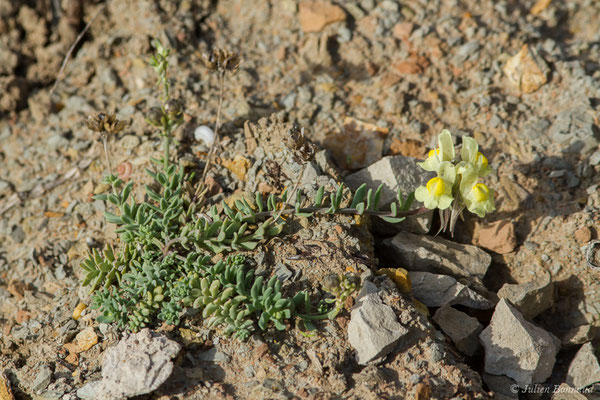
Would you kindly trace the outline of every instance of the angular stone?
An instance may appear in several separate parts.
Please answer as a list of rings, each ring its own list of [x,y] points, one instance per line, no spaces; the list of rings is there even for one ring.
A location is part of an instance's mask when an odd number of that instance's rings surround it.
[[[495,307],[492,302],[455,279],[449,276],[418,271],[409,272],[409,277],[412,283],[412,288],[415,299],[423,303],[429,307],[440,307],[446,305],[451,305],[458,304],[477,309],[489,309]]]
[[[555,120],[550,128],[548,133],[550,138],[554,141],[562,145],[561,150],[563,153],[584,154],[582,155],[595,151],[600,141],[600,135],[594,127],[594,120],[593,113],[589,110],[578,108],[572,108],[558,113]]]
[[[592,325],[587,324],[576,327],[568,331],[562,336],[561,341],[563,347],[571,347],[580,345],[590,341],[594,339],[596,331]]]
[[[555,389],[551,400],[587,400],[588,398],[574,388],[565,383],[563,383]]]
[[[398,265],[412,271],[420,271],[450,275],[456,278],[471,277],[483,279],[491,262],[491,256],[481,249],[472,245],[461,244],[438,237],[417,235],[406,232],[400,232],[392,239],[385,240],[384,244],[393,251],[398,260]]]
[[[506,376],[500,375],[494,375],[486,373],[481,374],[482,379],[491,391],[493,391],[494,399],[496,400],[519,399],[518,391],[514,380]]]
[[[497,304],[489,326],[482,331],[480,338],[485,350],[485,372],[496,375],[505,375],[513,379],[521,386],[543,382],[551,375],[561,343],[555,336],[525,320],[520,312],[508,303],[505,299],[501,299]]]
[[[581,347],[570,364],[567,374],[566,383],[575,388],[579,389],[595,383],[600,382],[600,366],[592,342],[588,342]]]
[[[346,14],[342,8],[329,2],[321,1],[302,1],[299,5],[298,15],[301,27],[304,32],[319,32],[326,26],[332,23],[346,20]]]
[[[154,333],[148,329],[144,329],[139,332],[121,340],[117,345],[106,350],[102,366],[102,380],[88,383],[77,391],[77,395],[84,399],[109,400],[121,399],[149,393],[155,390],[170,376],[173,369],[173,363],[171,359],[175,357],[181,348],[179,344],[159,334]]]
[[[82,352],[86,351],[98,343],[98,336],[95,332],[93,327],[89,327],[79,332],[76,336],[76,341],[81,353]]]
[[[348,325],[348,336],[350,344],[356,351],[356,359],[359,364],[364,365],[377,360],[387,355],[395,347],[397,342],[410,331],[399,323],[393,309],[389,306],[383,303],[379,295],[371,290],[367,290],[360,293],[369,293],[359,298],[351,313],[351,319]]]
[[[41,365],[39,369],[35,379],[32,384],[31,388],[33,392],[37,392],[45,389],[49,385],[52,378],[52,371],[49,366],[45,365]]]
[[[389,206],[397,197],[398,189],[404,195],[414,191],[418,187],[426,184],[428,180],[434,176],[433,173],[425,171],[416,164],[417,159],[398,155],[385,157],[368,167],[347,176],[345,181],[351,189],[356,189],[365,182],[367,187],[375,191],[380,184],[383,184],[380,201],[379,204],[381,208]],[[430,229],[433,210],[424,214],[408,218],[399,224],[403,229],[418,233],[427,233]],[[423,204],[415,200],[413,203],[413,208],[422,207]]]
[[[476,318],[471,317],[468,315],[449,306],[445,306],[438,309],[432,318],[451,339],[459,351],[469,356],[473,355],[480,345],[479,340],[479,335],[483,328]]]
[[[476,237],[475,243],[479,246],[500,254],[506,254],[514,251],[517,243],[514,224],[509,221],[495,221],[495,222],[484,224],[477,224],[474,236]]]
[[[530,93],[535,91],[540,87],[547,82],[547,77],[549,68],[545,61],[538,55],[536,51],[525,44],[518,53],[509,59],[504,66],[504,71],[510,83],[523,93]]]
[[[530,320],[549,308],[554,304],[554,286],[548,273],[544,274],[529,282],[518,284],[504,284],[498,292],[498,296],[508,300],[523,314],[524,318]]]

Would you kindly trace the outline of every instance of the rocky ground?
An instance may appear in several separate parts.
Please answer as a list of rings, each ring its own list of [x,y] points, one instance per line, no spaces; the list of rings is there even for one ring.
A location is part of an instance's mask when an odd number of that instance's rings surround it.
[[[600,120],[600,3],[593,1],[358,0],[330,1],[86,0],[30,1],[0,1],[0,327],[0,399],[124,398],[138,393],[149,399],[238,398],[554,398],[599,398],[600,370],[594,340],[600,320],[600,246],[596,245],[600,205]],[[88,248],[115,241],[114,226],[103,221],[104,201],[94,201],[105,168],[101,144],[81,121],[88,115],[101,110],[115,111],[129,126],[109,143],[112,161],[122,178],[148,183],[144,170],[160,151],[160,139],[144,119],[144,112],[159,103],[154,72],[147,64],[154,36],[173,49],[170,73],[173,94],[185,101],[185,123],[177,132],[177,157],[201,171],[209,148],[193,136],[197,125],[215,126],[219,92],[218,77],[201,68],[200,54],[214,47],[236,50],[244,59],[238,72],[225,80],[224,122],[217,162],[209,175],[213,202],[256,191],[279,192],[295,182],[301,169],[279,140],[295,121],[321,150],[300,179],[300,188],[311,194],[318,185],[384,183],[387,191],[412,190],[427,179],[412,157],[424,158],[442,129],[475,138],[495,171],[486,181],[496,192],[496,211],[482,220],[470,215],[458,223],[454,236],[435,236],[440,221],[432,213],[391,227],[376,220],[342,216],[295,220],[288,231],[248,254],[263,274],[277,274],[287,288],[299,286],[316,290],[329,273],[353,273],[362,276],[362,288],[335,320],[319,323],[317,334],[307,336],[293,326],[283,332],[258,332],[244,342],[203,327],[201,319],[188,316],[179,327],[164,325],[132,336],[95,321],[96,313],[86,311],[75,321],[73,313],[79,303],[88,301],[87,292],[79,289],[82,273],[78,265]],[[49,93],[67,52],[84,25],[101,10],[67,65],[54,93]],[[138,363],[120,362],[131,352],[144,355]],[[165,365],[159,374],[151,365]]]

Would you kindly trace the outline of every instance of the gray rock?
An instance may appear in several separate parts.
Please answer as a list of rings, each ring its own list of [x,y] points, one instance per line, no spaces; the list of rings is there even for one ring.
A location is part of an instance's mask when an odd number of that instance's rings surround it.
[[[518,389],[514,380],[506,376],[502,375],[496,375],[485,373],[482,374],[482,379],[486,384],[490,390],[494,392],[494,399],[498,400],[515,399],[519,399]]]
[[[586,396],[579,392],[574,388],[565,383],[564,383],[559,386],[555,388],[552,398],[552,400],[585,400],[589,399]]]
[[[600,365],[597,358],[593,344],[590,341],[582,346],[575,356],[570,365],[567,374],[566,383],[575,388],[579,389],[595,383],[600,382]]]
[[[562,152],[567,153],[586,154],[596,149],[600,140],[598,133],[594,131],[594,121],[592,113],[580,108],[575,108],[563,111],[558,114],[555,121],[550,128],[549,133],[552,140],[563,145]]]
[[[0,179],[0,197],[3,197],[9,195],[12,191],[12,185],[10,182]]]
[[[216,362],[222,362],[226,363],[230,361],[231,357],[225,353],[213,348],[210,349],[197,354],[197,358],[203,361]]]
[[[41,365],[35,379],[34,380],[31,388],[33,392],[37,392],[45,389],[49,385],[52,378],[52,371],[49,366],[45,365]]]
[[[162,335],[154,333],[148,329],[144,329],[139,332],[121,340],[117,345],[106,350],[102,364],[102,380],[88,383],[77,391],[77,395],[83,399],[112,400],[127,398],[153,392],[170,376],[173,369],[173,363],[171,359],[175,357],[180,349],[180,345]]]
[[[555,356],[559,352],[560,342],[555,336],[525,320],[520,312],[508,303],[505,299],[501,299],[497,304],[489,326],[480,333],[480,338],[485,350],[485,372],[497,375],[505,375],[513,379],[521,386],[544,382],[551,374],[556,360]]]
[[[478,337],[483,328],[476,318],[471,317],[464,313],[449,306],[445,306],[438,309],[432,318],[451,339],[459,351],[469,356],[473,355],[480,345]]]
[[[22,227],[21,226],[17,226],[11,231],[10,235],[11,239],[16,243],[21,243],[25,240],[26,235]]]
[[[491,256],[477,246],[461,244],[438,237],[433,237],[413,234],[405,232],[400,232],[393,238],[384,241],[384,245],[391,249],[397,258],[399,264],[408,270],[447,274],[457,278],[466,277],[471,277],[483,279],[492,260]]]
[[[118,147],[127,150],[132,150],[136,148],[140,145],[140,140],[138,136],[136,135],[126,135],[120,139],[118,143]]]
[[[498,296],[508,300],[523,314],[524,318],[530,320],[551,307],[554,303],[554,286],[548,273],[544,273],[543,275],[538,277],[534,280],[529,282],[518,284],[504,284],[498,292]]]
[[[356,359],[359,364],[365,365],[373,361],[377,361],[391,352],[401,338],[409,332],[408,329],[404,328],[398,321],[393,309],[389,306],[383,303],[379,295],[367,289],[370,293],[359,298],[351,313],[351,319],[348,326],[348,336],[350,344],[356,351]]]
[[[412,284],[412,290],[415,298],[424,304],[429,307],[440,307],[446,305],[451,305],[458,304],[477,309],[489,309],[495,307],[492,302],[460,282],[449,276],[418,271],[412,271],[408,273]]]
[[[466,61],[477,52],[480,47],[480,43],[478,40],[467,42],[467,43],[459,47],[457,51],[453,57],[452,56],[452,61],[455,66],[458,66]]]
[[[66,150],[69,144],[69,140],[60,134],[54,134],[47,139],[47,144],[49,149],[56,150],[61,149]]]
[[[376,190],[379,185],[383,183],[383,187],[380,200],[379,207],[387,207],[396,199],[398,190],[399,190],[405,195],[413,191],[418,187],[426,184],[428,180],[434,176],[433,173],[425,171],[416,164],[417,159],[398,155],[385,157],[368,167],[347,176],[345,180],[349,187],[356,189],[365,182],[368,188]],[[430,228],[433,211],[406,219],[400,225],[403,229],[418,233],[427,233]],[[422,203],[415,201],[412,208],[423,207]]]
[[[580,345],[590,341],[594,339],[596,331],[592,325],[588,324],[586,325],[582,325],[569,330],[563,335],[561,339],[561,343],[563,347],[571,347]]]
[[[590,165],[594,166],[600,164],[600,150],[596,150],[589,158],[589,161]]]

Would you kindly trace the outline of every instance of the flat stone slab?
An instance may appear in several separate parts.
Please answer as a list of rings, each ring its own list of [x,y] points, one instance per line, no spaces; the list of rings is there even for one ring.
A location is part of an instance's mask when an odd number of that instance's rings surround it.
[[[456,278],[471,277],[483,279],[492,260],[490,255],[480,248],[476,246],[458,243],[438,237],[434,237],[423,235],[418,235],[406,232],[400,232],[390,240],[385,240],[384,244],[395,254],[398,260],[398,265],[410,271],[422,271],[450,275]]]
[[[477,309],[489,309],[494,307],[494,303],[455,279],[449,276],[418,271],[413,271],[408,273],[412,284],[412,289],[415,299],[430,307],[441,307],[441,306],[458,304]]]

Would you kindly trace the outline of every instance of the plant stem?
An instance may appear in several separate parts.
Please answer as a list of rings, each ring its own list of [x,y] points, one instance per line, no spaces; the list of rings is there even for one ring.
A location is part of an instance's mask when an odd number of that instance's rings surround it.
[[[166,171],[169,166],[170,148],[170,129],[166,127],[164,129],[164,139],[163,143],[164,157],[163,164],[164,162],[163,169]]]
[[[303,163],[297,179],[295,184],[290,194],[287,198],[285,203],[283,204],[281,209],[277,215],[274,219],[276,221],[281,217],[283,210],[284,212],[285,207],[287,207],[290,201],[295,195],[298,189],[299,185],[304,173],[306,167],[306,163]]]
[[[200,187],[204,186],[204,182],[211,165],[213,157],[219,141],[219,135],[220,119],[222,108],[224,93],[224,79],[225,71],[221,71],[219,79],[220,83],[220,87],[219,102],[218,106],[216,122],[214,134],[214,139],[209,150],[208,159],[201,178],[199,187],[197,191],[198,194]]]
[[[391,211],[384,211],[364,210],[363,214],[384,217],[405,217],[422,214],[431,211],[424,207],[412,210],[396,212],[398,213],[394,216]],[[276,211],[265,211],[254,214],[254,218],[260,218],[269,217],[275,215],[287,215],[296,214],[296,208],[289,208]],[[299,213],[318,213],[325,214],[331,207],[308,207],[306,208],[300,208]],[[336,210],[334,214],[360,215],[356,209],[352,208],[341,208]]]
[[[102,136],[103,145],[107,167],[109,171],[109,174],[112,175],[112,171],[108,154],[108,147],[106,134],[104,133]]]

